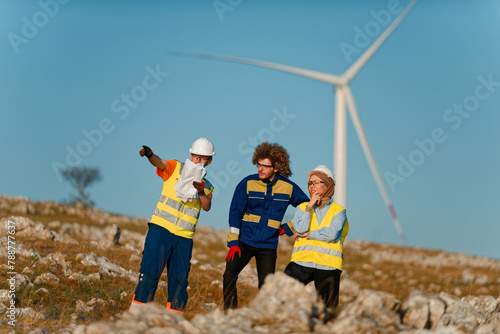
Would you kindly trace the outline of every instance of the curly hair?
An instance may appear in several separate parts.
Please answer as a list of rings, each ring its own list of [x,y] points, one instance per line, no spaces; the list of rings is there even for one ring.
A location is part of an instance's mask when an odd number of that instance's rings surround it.
[[[290,168],[290,164],[289,155],[284,147],[276,143],[263,142],[256,147],[253,155],[252,162],[255,165],[257,165],[258,161],[264,159],[269,158],[274,168],[278,170],[279,173],[285,177],[289,178],[293,174]]]

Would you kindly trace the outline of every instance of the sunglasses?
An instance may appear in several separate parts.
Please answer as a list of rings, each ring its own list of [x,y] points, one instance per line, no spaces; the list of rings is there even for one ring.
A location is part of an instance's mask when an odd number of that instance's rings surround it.
[[[317,181],[310,181],[306,184],[308,184],[308,186],[314,185],[318,185],[325,182],[321,181],[315,180]]]
[[[273,167],[272,165],[266,165],[258,163],[257,162],[257,167],[274,168]]]

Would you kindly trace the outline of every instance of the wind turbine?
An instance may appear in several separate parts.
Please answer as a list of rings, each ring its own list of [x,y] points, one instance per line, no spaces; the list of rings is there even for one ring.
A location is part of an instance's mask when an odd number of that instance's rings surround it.
[[[174,55],[185,57],[200,58],[232,62],[240,63],[262,67],[290,73],[302,76],[331,84],[335,86],[334,153],[334,171],[337,182],[335,194],[335,202],[346,206],[346,176],[347,172],[346,155],[346,104],[356,132],[375,181],[385,203],[390,212],[395,227],[403,243],[406,244],[406,238],[376,164],[360,119],[349,84],[354,77],[407,15],[418,0],[413,0],[404,10],[364,53],[345,73],[340,76],[294,67],[256,60],[224,56],[175,52]]]

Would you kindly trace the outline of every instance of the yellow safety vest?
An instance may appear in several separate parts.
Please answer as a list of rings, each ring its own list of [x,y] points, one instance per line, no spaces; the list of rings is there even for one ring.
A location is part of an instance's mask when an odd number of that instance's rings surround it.
[[[182,165],[178,160],[176,167],[172,174],[164,184],[162,192],[156,208],[151,219],[151,223],[159,225],[165,228],[173,234],[179,236],[190,239],[192,239],[196,228],[201,207],[201,203],[199,199],[194,199],[184,202],[176,196],[176,191],[174,187],[180,177]]]
[[[346,217],[346,219],[342,234],[339,241],[335,242],[327,242],[303,238],[299,238],[295,241],[291,259],[292,262],[306,262],[315,263],[319,265],[326,266],[342,270],[343,258],[343,244],[346,236],[349,230],[349,225]],[[335,215],[345,209],[340,205],[334,202],[332,202],[331,206],[319,225],[314,210],[311,211],[311,219],[309,227],[309,231],[316,231],[323,227],[328,227]],[[298,206],[305,212],[307,204],[307,202]]]

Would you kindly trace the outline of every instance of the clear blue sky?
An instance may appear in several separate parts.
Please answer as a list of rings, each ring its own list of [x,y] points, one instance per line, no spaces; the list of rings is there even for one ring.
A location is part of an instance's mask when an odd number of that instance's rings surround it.
[[[323,163],[333,168],[334,95],[332,86],[290,74],[238,64],[174,57],[169,52],[195,52],[252,58],[341,75],[376,38],[409,1],[265,1],[261,0],[179,1],[0,1],[0,139],[1,153],[0,194],[25,196],[35,200],[63,200],[73,190],[58,178],[56,166],[72,164],[100,167],[104,180],[89,189],[98,207],[111,212],[150,217],[163,186],[153,167],[137,153],[145,143],[164,159],[186,160],[191,143],[201,135],[212,139],[217,153],[207,173],[217,188],[211,212],[202,214],[200,224],[227,229],[227,213],[234,188],[241,179],[257,169],[248,161],[256,142],[268,140],[281,143],[291,153],[293,180],[306,190],[306,172]],[[500,5],[498,1],[421,0],[350,84],[380,172],[397,178],[383,178],[410,245],[499,258],[500,120]],[[401,243],[371,174],[355,132],[348,119],[347,208],[351,229],[348,238],[395,244]]]

